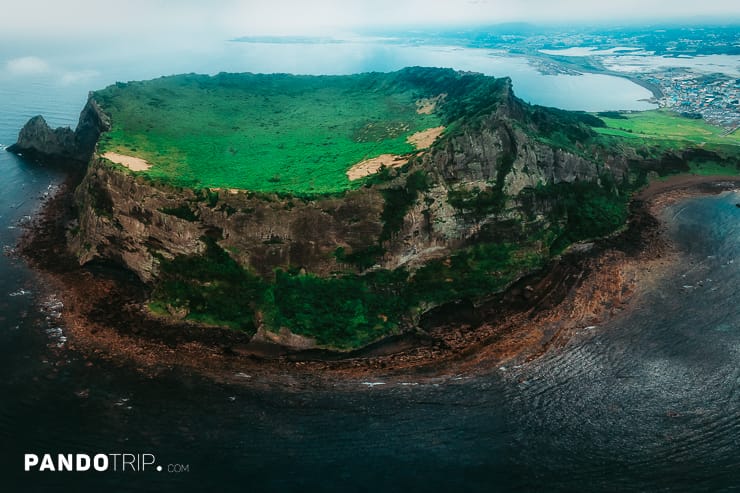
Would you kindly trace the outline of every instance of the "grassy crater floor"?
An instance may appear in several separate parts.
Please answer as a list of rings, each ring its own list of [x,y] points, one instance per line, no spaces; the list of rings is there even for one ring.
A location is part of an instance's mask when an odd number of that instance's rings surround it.
[[[350,181],[346,173],[356,163],[385,154],[402,155],[417,150],[406,138],[420,131],[440,126],[441,120],[432,103],[424,104],[423,98],[433,98],[437,94],[424,94],[412,85],[399,81],[400,73],[372,73],[347,76],[299,76],[280,74],[264,75],[246,74],[190,75],[168,76],[145,82],[118,83],[94,93],[94,98],[111,117],[112,129],[101,137],[99,153],[112,152],[145,160],[152,166],[139,172],[178,186],[244,189],[263,192],[332,193],[361,186],[363,180]]]

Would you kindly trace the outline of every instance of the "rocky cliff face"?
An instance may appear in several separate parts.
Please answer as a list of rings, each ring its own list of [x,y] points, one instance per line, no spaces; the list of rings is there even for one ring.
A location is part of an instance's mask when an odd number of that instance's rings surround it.
[[[83,264],[96,258],[112,259],[132,270],[144,281],[151,281],[157,274],[158,259],[203,253],[205,247],[204,238],[213,238],[242,265],[268,278],[272,276],[274,268],[295,266],[323,276],[352,267],[339,262],[334,253],[340,246],[350,251],[362,250],[377,243],[382,227],[380,217],[384,203],[380,192],[372,189],[362,189],[348,193],[345,197],[305,201],[269,195],[255,195],[244,191],[197,193],[191,190],[157,186],[144,179],[122,171],[96,158],[91,161],[87,174],[75,193],[80,214],[79,223],[70,239],[70,245]]]
[[[34,160],[56,163],[69,166],[85,166],[91,157],[100,134],[110,129],[110,122],[108,116],[104,114],[93,99],[89,99],[80,116],[76,130],[65,127],[51,129],[43,117],[39,115],[31,118],[20,131],[18,141],[7,149],[8,151],[24,155]]]
[[[625,157],[609,156],[598,164],[572,153],[539,142],[525,133],[516,123],[522,111],[519,103],[511,96],[475,129],[469,128],[440,142],[418,165],[428,176],[431,187],[420,195],[404,218],[403,225],[388,245],[390,254],[385,257],[384,267],[391,268],[405,264],[418,265],[431,258],[447,256],[452,250],[480,241],[516,241],[538,230],[550,228],[548,213],[554,204],[545,200],[533,204],[523,200],[522,194],[526,189],[562,183],[585,182],[599,184],[600,178],[606,175],[620,181],[627,175],[629,164]],[[470,196],[473,203],[481,193],[499,193],[502,198],[501,207],[465,208],[455,204],[450,198],[455,193]]]

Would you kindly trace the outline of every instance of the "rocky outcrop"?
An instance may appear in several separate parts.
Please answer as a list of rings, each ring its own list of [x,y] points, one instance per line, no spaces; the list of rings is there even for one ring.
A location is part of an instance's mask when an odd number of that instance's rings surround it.
[[[60,127],[56,129],[51,129],[43,117],[39,115],[31,118],[21,130],[17,142],[8,147],[8,151],[39,161],[59,164],[69,166],[84,166],[90,160],[101,133],[108,130],[110,126],[109,118],[101,110],[95,101],[91,97],[80,115],[77,127],[74,131],[67,127]]]
[[[40,158],[48,157],[52,156],[57,157],[65,157],[73,155],[75,150],[75,146],[74,131],[66,127],[62,127],[55,129],[51,129],[45,120],[42,115],[37,115],[29,120],[22,129],[19,134],[18,142],[8,147],[9,151],[17,153],[25,153],[33,156],[34,154]]]
[[[447,256],[453,250],[480,240],[518,241],[535,231],[550,228],[548,213],[554,204],[542,201],[532,204],[524,201],[521,196],[527,189],[561,183],[588,182],[598,185],[602,176],[607,175],[620,182],[628,172],[628,159],[618,156],[607,156],[599,164],[574,154],[539,142],[514,125],[510,115],[521,113],[517,102],[511,101],[513,108],[500,110],[485,121],[479,128],[466,130],[439,143],[429,154],[425,155],[419,166],[428,176],[430,187],[420,195],[404,218],[403,225],[388,245],[389,254],[385,258],[384,267],[391,268],[404,264],[419,265],[432,258]],[[486,191],[500,194],[504,199],[500,207],[473,211],[457,208],[450,200],[450,192],[469,193],[471,197]]]

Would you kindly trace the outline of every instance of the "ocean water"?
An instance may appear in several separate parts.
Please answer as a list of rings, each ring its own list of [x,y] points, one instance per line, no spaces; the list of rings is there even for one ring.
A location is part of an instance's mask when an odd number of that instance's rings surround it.
[[[548,354],[519,372],[517,385],[505,391],[513,406],[520,451],[521,462],[538,465],[531,483],[535,490],[542,484],[562,485],[565,492],[589,484],[612,491],[740,491],[740,366],[740,306],[737,302],[737,288],[740,271],[740,192],[687,200],[664,210],[663,218],[682,255],[677,270],[637,300],[629,316],[592,330],[584,330],[563,350]]]
[[[740,310],[736,290],[740,276],[740,193],[688,200],[666,210],[664,217],[684,256],[680,268],[642,296],[629,316],[578,334],[564,347],[524,366],[477,377],[462,375],[418,385],[369,385],[354,381],[317,389],[267,389],[219,384],[174,369],[152,379],[129,367],[67,350],[63,327],[54,316],[54,300],[42,295],[33,272],[17,257],[2,255],[0,264],[0,491],[312,491],[482,491],[584,492],[603,491],[740,491]],[[267,71],[257,53],[230,45],[219,55],[195,56],[197,66],[187,69],[183,59],[170,57],[102,61],[105,54],[75,58],[61,54],[39,73],[0,75],[0,144],[11,144],[26,118],[42,112],[54,125],[73,124],[89,90],[117,80],[139,79],[173,72],[233,70]],[[24,224],[60,179],[59,174],[0,151],[0,245],[11,250]],[[155,454],[159,464],[188,466],[188,472],[64,473],[24,473],[23,453],[118,453]],[[336,56],[333,64],[338,71],[356,71],[349,56]],[[387,56],[361,58],[368,69],[390,63]],[[305,59],[275,61],[287,70],[305,63]]]

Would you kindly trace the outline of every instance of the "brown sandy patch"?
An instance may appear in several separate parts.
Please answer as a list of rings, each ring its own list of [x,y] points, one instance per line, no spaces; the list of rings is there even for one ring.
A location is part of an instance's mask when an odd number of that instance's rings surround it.
[[[418,149],[425,149],[431,146],[436,139],[440,136],[445,129],[444,125],[438,127],[430,128],[413,134],[407,138],[407,142],[413,145]]]
[[[147,171],[153,166],[143,159],[111,152],[107,152],[101,156],[117,164],[123,165],[133,171]]]
[[[378,172],[384,167],[398,167],[408,163],[408,157],[389,154],[382,154],[380,156],[362,161],[354,165],[347,171],[347,175],[350,180],[355,180]]]
[[[405,154],[405,156],[389,154],[382,154],[380,156],[362,161],[352,166],[347,172],[348,180],[355,180],[378,172],[384,167],[392,168],[402,166],[407,163],[410,156]],[[407,138],[407,142],[419,149],[425,149],[431,146],[434,141],[440,136],[445,129],[444,125],[414,133]]]
[[[419,114],[431,114],[436,108],[438,103],[442,101],[447,95],[445,92],[433,98],[424,98],[420,99],[415,102],[417,108],[416,111]]]

